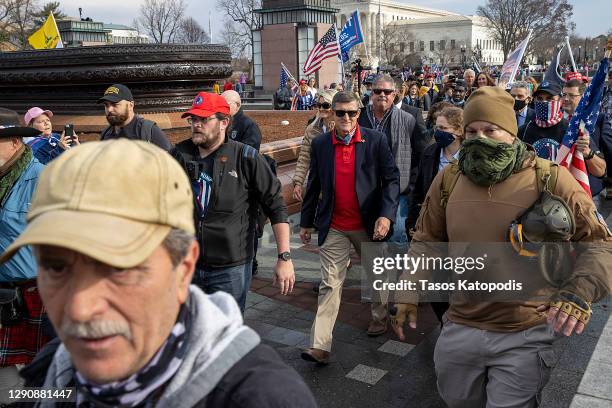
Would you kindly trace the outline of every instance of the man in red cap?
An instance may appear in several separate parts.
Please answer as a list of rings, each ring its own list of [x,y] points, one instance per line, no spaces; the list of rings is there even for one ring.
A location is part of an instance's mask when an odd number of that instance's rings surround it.
[[[195,97],[191,109],[182,115],[191,126],[192,137],[178,144],[171,153],[184,168],[190,178],[195,204],[195,221],[197,236],[202,250],[193,282],[209,293],[222,291],[232,294],[243,312],[245,307],[246,294],[250,285],[255,227],[254,217],[260,204],[270,220],[277,244],[278,260],[274,270],[274,280],[280,287],[281,294],[285,295],[292,292],[295,279],[289,244],[290,231],[287,219],[287,211],[281,193],[281,184],[264,159],[253,147],[234,141],[225,136],[230,123],[230,108],[223,96],[201,92]]]

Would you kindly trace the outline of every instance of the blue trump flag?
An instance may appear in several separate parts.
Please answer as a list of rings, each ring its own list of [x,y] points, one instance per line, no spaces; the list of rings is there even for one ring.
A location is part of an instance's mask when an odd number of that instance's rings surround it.
[[[358,10],[356,10],[351,15],[341,30],[339,37],[339,42],[341,50],[342,62],[345,63],[349,60],[349,52],[352,47],[365,41],[364,40]]]

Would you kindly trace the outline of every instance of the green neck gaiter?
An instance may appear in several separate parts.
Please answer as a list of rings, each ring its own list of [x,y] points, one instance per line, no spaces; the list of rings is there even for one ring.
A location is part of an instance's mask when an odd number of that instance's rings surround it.
[[[459,166],[461,170],[471,181],[480,186],[489,187],[506,179],[515,171],[521,169],[526,146],[524,143],[517,138],[512,145],[502,142],[498,142],[488,138],[480,137],[479,138],[468,140],[463,144],[459,157]]]

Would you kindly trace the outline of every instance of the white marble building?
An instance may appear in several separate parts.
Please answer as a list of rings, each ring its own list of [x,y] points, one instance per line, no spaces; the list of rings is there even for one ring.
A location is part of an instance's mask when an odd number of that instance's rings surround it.
[[[397,53],[409,54],[411,41],[414,52],[422,56],[427,63],[438,63],[443,60],[452,64],[460,64],[463,57],[470,63],[472,52],[476,53],[480,50],[482,63],[498,65],[503,63],[503,53],[500,45],[494,42],[483,22],[482,18],[475,16],[463,16],[456,13],[385,0],[332,0],[332,6],[340,10],[336,15],[336,24],[340,29],[353,12],[358,8],[366,41],[367,58],[374,67],[378,65],[380,56],[385,60],[382,30],[389,25],[396,25],[406,31],[404,41],[397,41]],[[465,47],[465,53],[461,55],[461,45]],[[451,49],[453,43],[455,48]]]
[[[399,21],[390,23],[404,33],[405,44],[399,44],[398,49],[404,49],[405,54],[415,52],[422,56],[427,63],[461,65],[464,60],[467,65],[472,66],[472,55],[484,65],[503,65],[504,59],[501,44],[492,39],[492,35],[486,26],[484,18],[477,16],[468,16],[456,15],[451,16],[428,18],[405,21]]]
[[[344,25],[347,19],[357,8],[359,11],[363,30],[366,41],[366,48],[370,64],[378,65],[378,59],[380,42],[377,40],[381,34],[382,27],[392,22],[399,21],[405,21],[433,17],[450,16],[457,15],[456,13],[385,0],[332,0],[332,6],[340,10],[336,15],[336,24],[340,28]]]

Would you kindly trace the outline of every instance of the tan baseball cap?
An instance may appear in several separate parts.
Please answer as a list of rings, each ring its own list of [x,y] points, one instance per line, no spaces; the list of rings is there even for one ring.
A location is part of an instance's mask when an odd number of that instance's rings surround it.
[[[48,165],[41,174],[27,218],[29,223],[25,230],[0,258],[0,262],[5,262],[13,256],[20,247],[33,244],[57,246],[70,249],[117,268],[130,268],[138,265],[148,258],[163,241],[171,229],[176,228],[194,235],[192,190],[187,176],[182,168],[168,153],[149,143],[124,139],[85,143],[64,153]]]

